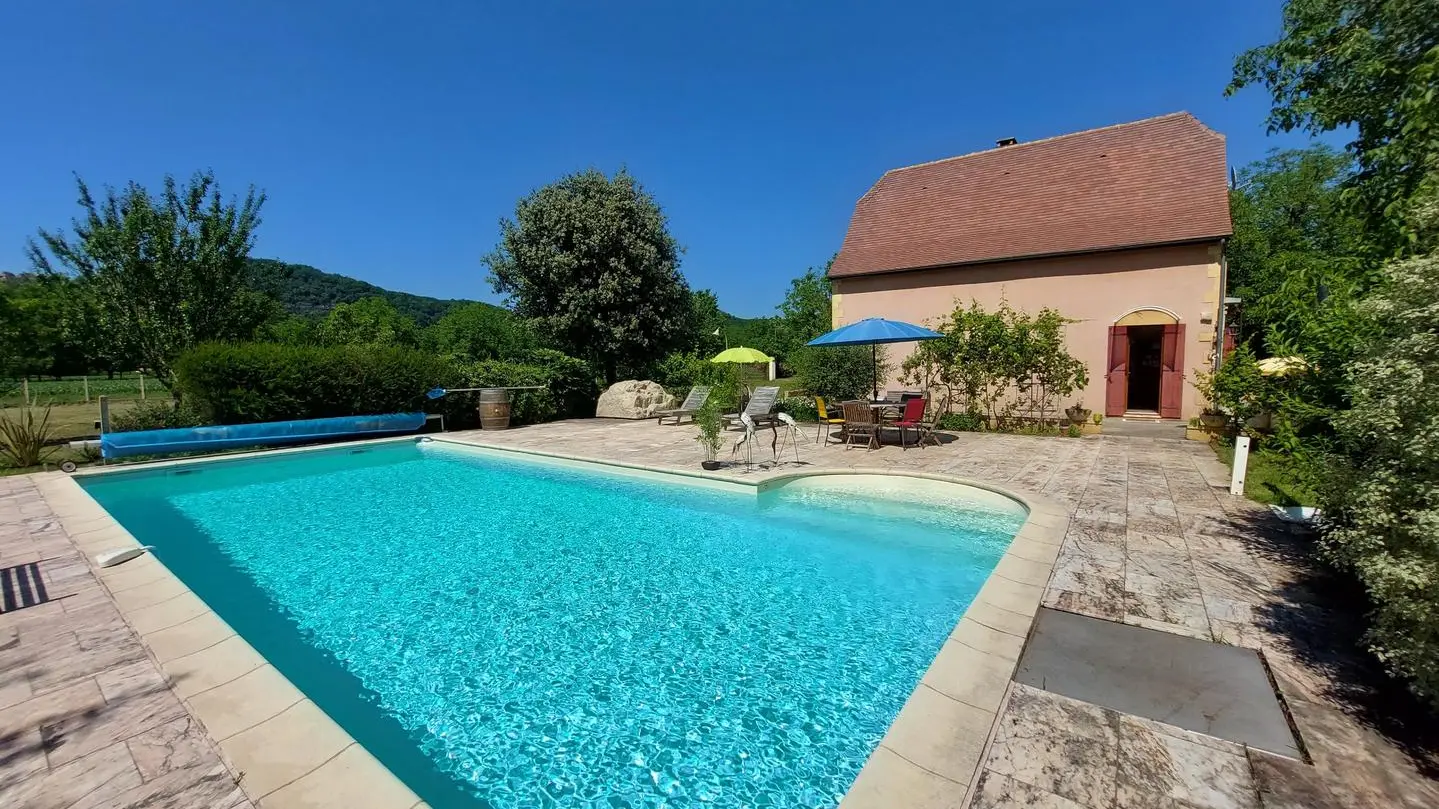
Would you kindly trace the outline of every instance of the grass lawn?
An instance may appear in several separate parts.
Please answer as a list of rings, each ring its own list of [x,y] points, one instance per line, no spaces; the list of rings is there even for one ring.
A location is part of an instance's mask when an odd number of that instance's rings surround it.
[[[781,397],[786,395],[791,391],[801,388],[800,381],[797,377],[790,377],[788,378],[782,378],[774,380],[765,384],[777,385],[780,389]]]
[[[1291,480],[1281,461],[1268,453],[1260,452],[1251,452],[1247,463],[1245,485],[1245,495],[1252,500],[1266,504],[1311,506],[1317,504],[1317,497],[1314,492],[1298,482]],[[1213,446],[1220,460],[1232,469],[1234,454],[1234,446],[1217,441]]]
[[[100,417],[99,403],[93,402],[89,404],[79,403],[50,405],[49,427],[55,440],[73,440],[98,437],[98,432],[93,425]],[[112,417],[133,407],[136,403],[132,401],[111,402],[110,409]],[[22,413],[19,407],[0,407],[0,416],[14,419],[18,419]],[[43,402],[36,410],[35,416],[38,421],[45,408]]]

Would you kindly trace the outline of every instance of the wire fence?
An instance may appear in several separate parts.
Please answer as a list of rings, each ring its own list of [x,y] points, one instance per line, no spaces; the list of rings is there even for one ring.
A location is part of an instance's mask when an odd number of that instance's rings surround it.
[[[106,396],[115,401],[140,401],[152,398],[167,398],[169,391],[153,377],[137,372],[115,373],[113,378],[107,375],[75,376],[56,379],[49,378],[35,379],[29,378],[0,381],[0,407],[43,406],[49,404],[85,404],[97,402],[99,396]]]

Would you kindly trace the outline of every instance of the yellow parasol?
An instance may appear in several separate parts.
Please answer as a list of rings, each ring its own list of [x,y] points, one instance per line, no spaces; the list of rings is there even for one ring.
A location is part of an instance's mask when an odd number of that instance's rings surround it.
[[[727,349],[712,358],[711,362],[720,363],[733,363],[748,364],[769,363],[772,358],[755,349],[740,346]]]
[[[1303,358],[1295,356],[1287,357],[1273,357],[1258,361],[1257,366],[1262,375],[1282,377],[1307,370],[1310,366]]]

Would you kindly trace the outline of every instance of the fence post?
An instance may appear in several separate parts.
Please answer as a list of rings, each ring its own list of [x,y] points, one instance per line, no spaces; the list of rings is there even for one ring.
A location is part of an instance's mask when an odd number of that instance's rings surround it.
[[[140,390],[140,394],[142,401],[146,399],[145,386],[145,380],[143,372],[136,372],[139,374]]]
[[[28,376],[22,377],[22,405],[26,407],[31,405],[28,383]]]
[[[100,431],[102,435],[109,432],[110,423],[109,404],[108,396],[104,395],[98,397],[100,412]]]
[[[84,399],[87,404],[90,402],[90,397],[88,387],[88,374],[82,377],[84,388]]]

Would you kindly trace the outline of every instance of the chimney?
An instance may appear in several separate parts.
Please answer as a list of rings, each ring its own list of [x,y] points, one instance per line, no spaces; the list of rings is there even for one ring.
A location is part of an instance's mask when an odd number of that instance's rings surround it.
[[[1007,137],[996,140],[996,147],[1004,147],[1016,145],[1018,142],[1016,138],[1012,137]]]

